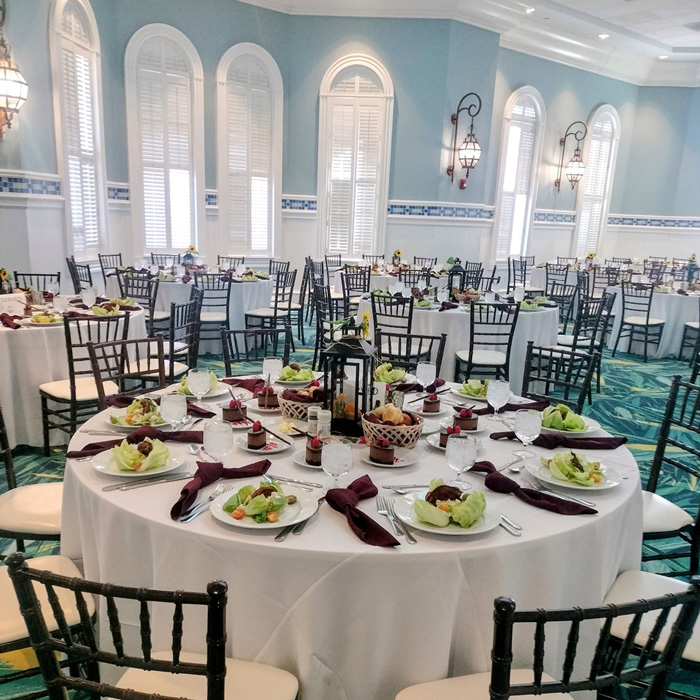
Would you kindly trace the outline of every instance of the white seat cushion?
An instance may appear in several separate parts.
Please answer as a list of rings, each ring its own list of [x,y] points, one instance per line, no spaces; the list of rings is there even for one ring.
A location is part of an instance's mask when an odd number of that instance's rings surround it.
[[[298,682],[295,676],[278,668],[258,663],[227,658],[226,663],[227,673],[225,687],[225,700],[294,700],[298,692]],[[186,674],[174,674],[136,669],[128,669],[117,683],[116,687],[132,689],[151,694],[158,694],[173,697],[184,697],[194,700],[206,700],[206,677]],[[206,663],[206,655],[184,652],[180,656],[181,662]],[[155,652],[152,658],[172,660],[172,652]]]
[[[96,384],[93,378],[89,377],[77,377],[75,381],[76,385],[76,401],[82,401],[97,400],[98,396]],[[39,386],[40,391],[59,399],[70,400],[71,396],[69,380],[59,380],[54,382],[44,383]],[[104,383],[104,389],[105,395],[111,395],[119,393],[119,388],[114,382],[108,381]]]
[[[397,357],[400,355],[405,357],[407,343],[403,341],[397,341],[396,339],[392,339],[392,341],[382,345],[381,354],[389,357],[393,356]],[[421,349],[421,342],[418,340],[411,341],[409,356],[413,357],[417,356],[420,350],[422,349],[424,355],[428,354],[430,347],[429,343],[424,343]]]
[[[557,344],[563,346],[569,347],[573,346],[574,342],[574,335],[557,335]],[[591,338],[583,336],[579,336],[577,343],[585,343],[590,342]]]
[[[693,524],[694,520],[691,515],[675,504],[657,494],[642,490],[643,498],[643,533],[651,533],[672,532]]]
[[[672,578],[647,572],[629,570],[619,575],[605,597],[604,604],[617,604],[658,597],[670,593],[681,593],[687,590],[688,584]],[[693,633],[683,653],[683,658],[700,664],[700,623],[696,623]],[[646,642],[659,613],[648,613],[643,616],[639,631],[635,639],[635,643],[643,646]],[[624,616],[612,619],[611,634],[616,638],[625,639],[632,616]],[[662,649],[670,633],[679,609],[675,608],[671,613],[655,649]]]
[[[244,312],[246,316],[247,316],[268,317],[266,318],[274,317],[275,313],[274,308],[259,308]],[[280,310],[277,315],[280,317],[288,315],[286,311]]]
[[[636,325],[643,326],[647,325],[647,321],[645,317],[639,316],[629,316],[624,318],[624,323],[632,325]],[[650,326],[663,325],[665,322],[659,319],[649,318],[648,325]]]
[[[297,310],[295,311],[301,310],[302,307],[299,303],[291,302],[290,307],[291,310]],[[270,308],[274,310],[274,299],[270,304]]]
[[[489,686],[491,678],[491,672],[485,672],[464,676],[456,677],[415,685],[403,690],[396,696],[395,700],[454,700],[458,699],[471,700],[489,700]],[[521,669],[511,669],[511,685],[532,682],[533,678],[533,670]],[[572,698],[570,694],[553,693],[545,695],[525,695],[517,697],[532,699],[536,697],[563,700]],[[543,682],[551,682],[555,679],[543,672],[542,677]]]
[[[60,534],[63,485],[60,481],[55,483],[33,484],[11,489],[0,495],[0,530],[47,535],[55,535]]]
[[[17,602],[13,586],[6,567],[0,567],[0,644],[21,640],[27,638],[27,630]],[[28,565],[32,568],[50,571],[63,576],[81,578],[80,572],[72,561],[64,556],[53,555],[34,558],[27,560]],[[70,591],[55,587],[60,602],[66,618],[66,623],[70,626],[78,624],[80,619],[75,603],[75,595]],[[57,630],[58,626],[52,614],[45,587],[35,582],[34,587],[43,612],[47,627],[50,632]],[[94,601],[91,595],[84,595],[91,616],[94,612]]]
[[[343,294],[334,290],[332,290],[330,294],[331,299],[336,300],[343,300],[344,298]]]
[[[137,362],[135,361],[130,362],[127,368],[127,373],[132,374],[157,375],[158,371],[157,364],[156,362],[151,361],[149,371],[149,359],[143,358]],[[180,374],[188,370],[187,365],[179,362],[174,362],[174,374]],[[170,369],[170,362],[165,360],[164,365],[165,373],[168,374]]]
[[[221,322],[225,322],[227,320],[227,316],[225,312],[212,312],[202,311],[200,315],[200,320],[205,323]]]
[[[359,304],[362,300],[362,296],[355,296],[357,297],[352,297],[349,299],[349,303],[355,305],[359,305]]]
[[[696,330],[700,330],[700,322],[694,321],[689,321],[691,322],[686,322],[684,325],[689,328],[695,329]]]
[[[475,350],[473,354],[472,361],[474,365],[489,366],[501,366],[506,364],[506,354],[502,352],[493,350]],[[465,362],[469,362],[469,350],[457,351],[456,355],[459,359]]]
[[[173,344],[173,353],[177,354],[187,349],[188,345],[184,342],[180,341],[175,341]],[[170,353],[170,341],[165,341],[163,345],[163,351],[166,356]]]
[[[152,315],[153,320],[162,320],[166,319],[170,317],[170,311],[168,310],[158,310],[154,311],[153,316]]]

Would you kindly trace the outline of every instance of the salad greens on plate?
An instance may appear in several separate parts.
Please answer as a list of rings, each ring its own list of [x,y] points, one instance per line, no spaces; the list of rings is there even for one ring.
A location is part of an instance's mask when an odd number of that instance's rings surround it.
[[[439,527],[446,527],[451,523],[466,528],[473,526],[482,516],[486,508],[486,500],[483,492],[462,493],[459,488],[445,485],[443,479],[435,479],[430,482],[429,491],[426,495],[425,500],[416,499],[413,504],[415,515],[421,521]]]
[[[261,482],[258,488],[252,485],[246,485],[223,504],[223,511],[231,514],[232,519],[240,520],[247,516],[257,523],[277,522],[280,515],[288,505],[295,503],[297,499],[294,495],[287,496],[277,482]]]
[[[110,416],[110,422],[115,425],[126,426],[161,425],[165,423],[155,402],[146,398],[136,399],[126,408],[126,415],[116,415]]]
[[[526,311],[535,311],[539,310],[539,304],[533,300],[534,301],[523,300],[520,304],[520,309]]]
[[[312,369],[306,368],[302,368],[298,365],[294,364],[283,368],[279,378],[280,381],[309,381],[314,379],[314,374]]]
[[[549,407],[544,410],[542,414],[542,426],[546,428],[565,431],[576,432],[582,432],[586,430],[586,425],[583,417],[575,413],[567,406],[563,404],[559,404],[553,407]]]
[[[176,389],[177,393],[184,394],[188,396],[193,396],[187,385],[187,375],[184,375],[180,382],[180,386]],[[218,379],[214,373],[215,372],[209,371],[210,385],[210,391],[216,388],[218,384]]]
[[[145,438],[142,442],[136,445],[130,444],[125,440],[119,445],[112,448],[112,456],[117,466],[120,471],[132,471],[143,472],[165,466],[169,456],[169,451],[162,441],[157,439]]]
[[[471,379],[464,382],[461,388],[459,389],[459,393],[465,395],[475,397],[486,398],[489,380],[481,380]]]
[[[572,452],[568,453],[556,453],[551,459],[541,458],[542,466],[549,469],[553,477],[560,480],[572,482],[584,486],[592,486],[599,483],[603,480],[603,474],[600,463],[588,461],[583,455]]]
[[[431,307],[432,303],[430,300],[426,299],[414,299],[414,307],[424,308],[429,307]]]
[[[401,368],[393,368],[391,363],[385,363],[375,368],[373,376],[376,381],[390,384],[401,381],[406,377],[406,371]]]

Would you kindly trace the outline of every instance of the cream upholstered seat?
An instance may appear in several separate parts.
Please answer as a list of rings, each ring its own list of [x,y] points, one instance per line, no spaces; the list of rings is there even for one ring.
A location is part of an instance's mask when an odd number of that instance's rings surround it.
[[[686,327],[691,328],[696,330],[700,330],[700,322],[696,321],[689,321],[684,324]]]
[[[28,635],[24,620],[21,614],[10,578],[6,567],[0,567],[0,644],[25,639]],[[29,566],[36,569],[46,570],[66,577],[81,577],[80,571],[70,559],[64,556],[53,555],[33,558],[26,560]],[[56,586],[55,590],[65,615],[66,625],[72,626],[80,623],[80,617],[76,606],[74,593]],[[57,630],[58,626],[52,614],[45,587],[35,582],[34,587],[43,612],[47,627],[50,632]],[[92,596],[84,596],[90,616],[94,613],[94,601]]]
[[[401,691],[394,700],[453,700],[458,698],[466,700],[489,700],[489,686],[491,678],[491,672],[485,672],[414,685]],[[512,669],[511,674],[511,684],[531,683],[533,679],[533,671],[525,669]],[[567,700],[572,698],[570,694],[553,693],[539,696],[531,695],[523,695],[518,697],[530,700],[536,697],[550,698],[554,700]],[[542,677],[542,682],[553,682],[553,678],[543,672]]]
[[[647,325],[651,326],[662,325],[666,322],[660,319],[649,318],[648,323],[646,318],[642,316],[629,316],[624,318],[624,323],[632,325],[636,325],[643,326]]]
[[[76,377],[75,381],[76,391],[76,401],[83,401],[98,400],[98,394],[95,380],[91,377]],[[70,380],[65,379],[46,383],[39,385],[40,391],[58,399],[71,400]],[[119,388],[114,382],[108,381],[104,383],[104,389],[105,395],[113,395],[119,393]]]
[[[557,345],[568,347],[573,346],[574,342],[574,335],[557,335]],[[591,338],[590,337],[578,336],[578,342],[583,343],[590,342]]]
[[[16,533],[29,533],[37,535],[60,535],[62,505],[63,483],[32,484],[15,488],[0,494],[0,530]]]
[[[506,354],[500,351],[492,350],[474,350],[472,357],[472,362],[474,365],[489,366],[502,366],[506,364]],[[469,362],[469,350],[461,350],[456,353],[458,359],[464,362]]]
[[[298,682],[295,676],[281,669],[258,663],[227,658],[226,663],[227,673],[225,687],[225,700],[294,700],[298,692]],[[207,684],[206,677],[186,674],[175,674],[137,669],[129,669],[115,685],[120,688],[127,688],[151,694],[156,694],[174,697],[184,697],[194,700],[207,700]],[[206,655],[184,652],[179,656],[182,662],[206,664]],[[157,652],[152,655],[154,659],[172,659],[172,652]]]
[[[275,315],[275,310],[273,306],[269,308],[260,308],[244,312],[246,316],[253,316],[269,318],[273,318]],[[276,316],[281,317],[288,315],[286,310],[280,309]]]
[[[227,314],[224,312],[212,312],[202,311],[200,315],[200,321],[204,323],[223,322],[227,321]]]
[[[694,521],[691,515],[681,508],[658,494],[642,490],[643,498],[643,533],[649,533],[672,532],[692,525]]]
[[[676,594],[684,592],[688,587],[687,583],[668,577],[648,572],[629,570],[619,575],[605,597],[604,604],[618,604],[662,596],[669,593]],[[684,650],[682,658],[700,664],[700,622],[696,622],[693,633]],[[639,631],[634,639],[637,645],[644,646],[659,614],[647,614],[642,617]],[[631,620],[631,616],[613,618],[611,629],[612,636],[625,640]],[[662,648],[671,631],[672,625],[678,614],[678,609],[672,609],[656,648]]]

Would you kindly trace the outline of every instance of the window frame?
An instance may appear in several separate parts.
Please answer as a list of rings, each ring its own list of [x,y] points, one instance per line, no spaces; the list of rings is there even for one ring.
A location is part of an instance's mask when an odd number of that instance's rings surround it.
[[[222,56],[217,66],[216,74],[217,96],[217,178],[219,219],[218,244],[217,252],[225,255],[242,254],[248,257],[274,257],[281,245],[281,213],[282,197],[284,96],[282,74],[273,56],[261,46],[251,42],[241,42],[230,47]],[[228,148],[228,129],[227,106],[228,73],[234,62],[246,56],[250,56],[260,62],[265,68],[270,85],[271,108],[270,129],[270,200],[272,204],[270,247],[267,255],[246,251],[229,251],[229,204],[228,197],[229,163],[226,155]]]
[[[181,49],[187,62],[190,82],[192,158],[192,200],[194,230],[191,242],[203,256],[207,254],[207,241],[204,235],[205,201],[203,68],[198,52],[186,35],[171,25],[159,23],[144,25],[132,35],[126,47],[125,60],[126,118],[133,244],[136,259],[148,253],[145,240],[144,199],[144,182],[139,133],[137,72],[139,55],[144,45],[153,39],[163,38],[173,42]],[[182,248],[157,249],[159,253],[172,254],[183,253]]]
[[[499,159],[499,172],[494,217],[492,251],[492,259],[497,263],[506,261],[510,254],[503,260],[498,259],[497,255],[498,243],[498,232],[500,227],[502,199],[508,148],[510,127],[513,121],[512,112],[517,102],[523,98],[531,100],[534,106],[536,114],[536,121],[534,131],[533,155],[530,165],[530,174],[525,217],[526,227],[523,234],[525,245],[521,247],[520,255],[527,255],[530,245],[536,207],[546,125],[546,109],[544,101],[539,91],[532,86],[524,86],[511,93],[504,110]]]
[[[327,253],[328,225],[329,182],[331,149],[332,111],[333,98],[349,99],[353,101],[369,99],[378,102],[383,101],[384,113],[380,120],[381,137],[380,164],[377,180],[376,212],[377,216],[377,224],[371,254],[380,254],[384,251],[391,161],[392,132],[394,115],[394,93],[393,82],[387,69],[378,59],[365,54],[349,54],[335,61],[327,70],[321,82],[319,93],[318,162],[317,189],[317,210],[318,232],[317,237],[318,255],[322,257]],[[338,75],[346,69],[355,66],[368,69],[376,75],[382,87],[382,94],[374,95],[350,95],[332,92],[333,84]],[[356,257],[350,252],[345,255],[350,258]]]
[[[57,164],[64,202],[65,242],[68,255],[74,255],[79,262],[97,260],[97,254],[109,244],[109,231],[107,211],[107,182],[105,161],[103,98],[101,64],[101,47],[97,23],[89,0],[54,0],[49,15],[49,48],[50,52]],[[65,41],[80,46],[63,34],[62,23],[64,12],[71,2],[82,12],[90,43],[89,47],[81,47],[89,56],[91,73],[94,83],[91,87],[91,95],[93,114],[93,159],[94,163],[98,241],[97,248],[84,251],[75,251],[74,244],[70,188],[68,172],[68,156],[65,113],[65,95],[62,53]]]

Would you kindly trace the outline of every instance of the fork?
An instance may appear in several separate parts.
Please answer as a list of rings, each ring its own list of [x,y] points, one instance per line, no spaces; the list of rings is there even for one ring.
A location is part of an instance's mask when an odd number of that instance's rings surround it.
[[[209,503],[222,494],[232,489],[232,486],[226,486],[223,484],[219,484],[206,500],[198,504],[194,505],[180,517],[182,522],[188,522],[195,518],[205,510],[209,508]]]
[[[542,493],[560,498],[563,500],[568,500],[590,508],[596,508],[596,503],[589,501],[567,494],[560,494],[547,489],[538,482],[525,479],[524,481],[525,485]]]
[[[388,504],[386,498],[381,496],[377,496],[378,514],[383,515],[388,519],[391,525],[395,535],[402,536],[403,532],[399,531],[399,529],[394,519],[390,513],[388,508]]]
[[[399,527],[404,533],[408,542],[411,544],[415,544],[418,542],[409,530],[408,526],[402,521],[400,521],[396,515],[394,501],[390,499],[386,499],[386,504],[387,502],[389,512],[394,520],[398,525]]]

